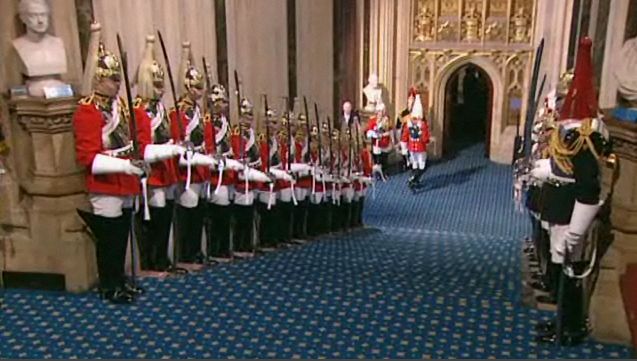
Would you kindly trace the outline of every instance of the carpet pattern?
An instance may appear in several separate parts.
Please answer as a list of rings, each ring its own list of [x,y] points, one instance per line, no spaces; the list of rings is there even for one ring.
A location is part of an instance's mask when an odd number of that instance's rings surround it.
[[[265,255],[253,260],[216,266],[202,272],[177,278],[142,280],[147,292],[132,306],[115,306],[102,301],[93,294],[72,294],[23,290],[6,290],[0,320],[0,358],[418,358],[557,358],[629,358],[632,354],[629,348],[590,342],[571,348],[535,344],[533,325],[552,314],[524,307],[520,301],[520,242],[527,229],[525,218],[512,212],[509,168],[492,164],[475,155],[477,148],[467,148],[450,162],[432,165],[425,175],[422,189],[413,194],[405,187],[407,175],[397,175],[377,187],[375,200],[370,194],[366,208],[366,222],[371,227],[342,235],[331,235],[306,245]]]

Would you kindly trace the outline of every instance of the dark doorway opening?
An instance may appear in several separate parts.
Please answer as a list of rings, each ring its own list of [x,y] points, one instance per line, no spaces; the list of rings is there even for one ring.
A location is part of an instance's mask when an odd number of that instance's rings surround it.
[[[445,88],[445,111],[443,148],[444,156],[451,156],[461,150],[479,143],[484,144],[484,156],[488,158],[490,150],[491,113],[493,90],[492,82],[486,72],[480,67],[470,63],[461,67],[452,74]]]

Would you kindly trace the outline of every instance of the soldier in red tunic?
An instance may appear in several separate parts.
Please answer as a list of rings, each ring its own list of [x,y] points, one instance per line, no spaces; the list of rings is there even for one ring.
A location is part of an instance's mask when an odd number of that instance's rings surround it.
[[[177,205],[177,222],[179,253],[179,259],[188,262],[202,261],[202,255],[201,248],[202,242],[203,222],[205,210],[205,200],[199,200],[205,196],[205,184],[210,178],[210,170],[216,163],[212,156],[215,145],[215,130],[210,120],[203,115],[197,102],[201,99],[204,93],[204,79],[202,73],[187,60],[181,78],[183,94],[178,104],[180,121],[177,120],[177,113],[175,109],[170,110],[171,129],[174,142],[185,146],[187,150],[179,159],[179,166],[180,184],[178,188]]]
[[[139,152],[144,153],[146,147],[150,142],[150,121],[142,108],[135,108],[137,134],[131,134],[128,104],[117,97],[121,81],[121,71],[119,59],[100,44],[98,52],[94,58],[96,69],[93,81],[93,94],[81,100],[73,118],[76,154],[78,162],[86,168],[86,186],[93,213],[78,211],[96,238],[96,252],[100,295],[114,303],[130,303],[141,290],[131,285],[126,278],[124,271],[125,257],[131,224],[131,217],[134,197],[140,194],[140,176],[144,174],[142,161],[133,161],[133,136],[137,137]]]
[[[230,163],[234,156],[231,145],[231,138],[232,128],[226,115],[228,104],[226,89],[220,84],[215,84],[211,86],[209,103],[211,111],[210,117],[215,129],[216,156],[222,159],[221,166],[211,174],[210,184],[211,190],[208,202],[208,215],[210,223],[207,229],[207,254],[209,259],[216,260],[220,258],[226,258],[231,256],[231,234],[232,202],[234,195],[234,185],[236,181],[236,172]]]
[[[293,218],[294,228],[293,236],[300,244],[308,235],[308,220],[310,204],[310,195],[312,191],[313,178],[310,171],[311,165],[308,149],[307,120],[304,114],[300,111],[299,107],[295,107],[296,122],[292,122],[295,126],[292,131],[294,135],[294,156],[295,164],[307,166],[307,169],[296,172],[297,177],[297,181],[295,189],[295,194],[298,204]]]
[[[261,166],[261,158],[260,149],[254,129],[253,120],[253,107],[250,101],[244,98],[240,103],[239,125],[234,127],[231,139],[232,150],[236,160],[243,165],[243,169],[238,174],[235,184],[234,206],[235,210],[236,224],[233,241],[233,255],[243,258],[253,256],[259,244],[254,204],[255,194],[260,182],[266,182],[270,180],[264,173],[259,170]]]
[[[144,230],[143,245],[140,256],[143,269],[162,271],[169,267],[168,246],[174,206],[175,188],[178,182],[178,176],[175,158],[184,152],[185,148],[175,145],[171,137],[169,120],[167,111],[162,102],[165,83],[165,72],[155,59],[154,50],[155,39],[152,35],[147,37],[144,56],[137,72],[137,92],[136,105],[143,109],[150,119],[150,126],[151,144],[145,148],[145,160],[152,163],[148,179],[149,193],[148,202],[150,214],[150,220],[144,222]]]
[[[377,107],[377,111],[376,115],[370,118],[367,126],[366,133],[367,137],[372,140],[372,153],[374,162],[373,173],[382,180],[385,180],[384,170],[386,166],[389,153],[394,149],[393,132],[388,115],[386,113],[384,104],[380,103]]]
[[[277,227],[278,231],[277,237],[280,243],[287,243],[292,241],[293,233],[293,224],[295,203],[298,204],[295,195],[296,181],[292,176],[292,165],[294,162],[295,149],[294,144],[294,138],[288,133],[292,133],[292,128],[291,123],[288,132],[288,124],[293,116],[290,111],[286,116],[281,117],[281,126],[279,131],[276,136],[281,160],[281,170],[289,175],[289,179],[281,179],[277,180],[278,196],[278,205],[280,209],[279,224]]]
[[[430,138],[429,128],[424,115],[419,93],[415,98],[410,116],[406,118],[402,133],[402,141],[407,143],[413,174],[408,184],[411,189],[420,183],[420,178],[424,171],[426,165],[427,155],[427,148]]]

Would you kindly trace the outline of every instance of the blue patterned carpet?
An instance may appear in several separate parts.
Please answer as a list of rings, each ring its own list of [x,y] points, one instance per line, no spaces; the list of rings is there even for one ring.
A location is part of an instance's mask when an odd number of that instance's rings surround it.
[[[510,194],[511,175],[508,167],[491,164],[479,156],[479,146],[465,150],[449,162],[432,165],[424,176],[424,187],[414,195],[406,189],[406,175],[398,175],[378,186],[376,200],[370,194],[365,218],[370,228],[346,235],[331,236],[304,246],[267,255],[254,260],[219,266],[197,274],[165,280],[149,279],[142,281],[148,292],[133,306],[114,306],[101,301],[93,294],[77,295],[9,289],[5,294],[5,305],[0,317],[0,357],[5,358],[315,358],[444,358],[451,357],[474,358],[626,358],[631,356],[631,349],[589,341],[575,349],[534,344],[533,324],[552,315],[525,307],[520,304],[520,242],[527,226],[524,218],[513,213]]]

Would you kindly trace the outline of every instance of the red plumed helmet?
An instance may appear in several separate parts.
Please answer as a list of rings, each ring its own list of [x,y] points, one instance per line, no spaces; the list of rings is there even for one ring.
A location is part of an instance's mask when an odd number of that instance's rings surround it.
[[[591,56],[592,40],[588,37],[584,37],[580,40],[578,50],[573,79],[561,109],[560,110],[560,120],[594,118],[598,116],[598,104],[593,79],[593,70]]]
[[[418,89],[414,86],[411,86],[408,91],[408,97],[410,96],[414,97],[419,93]]]

